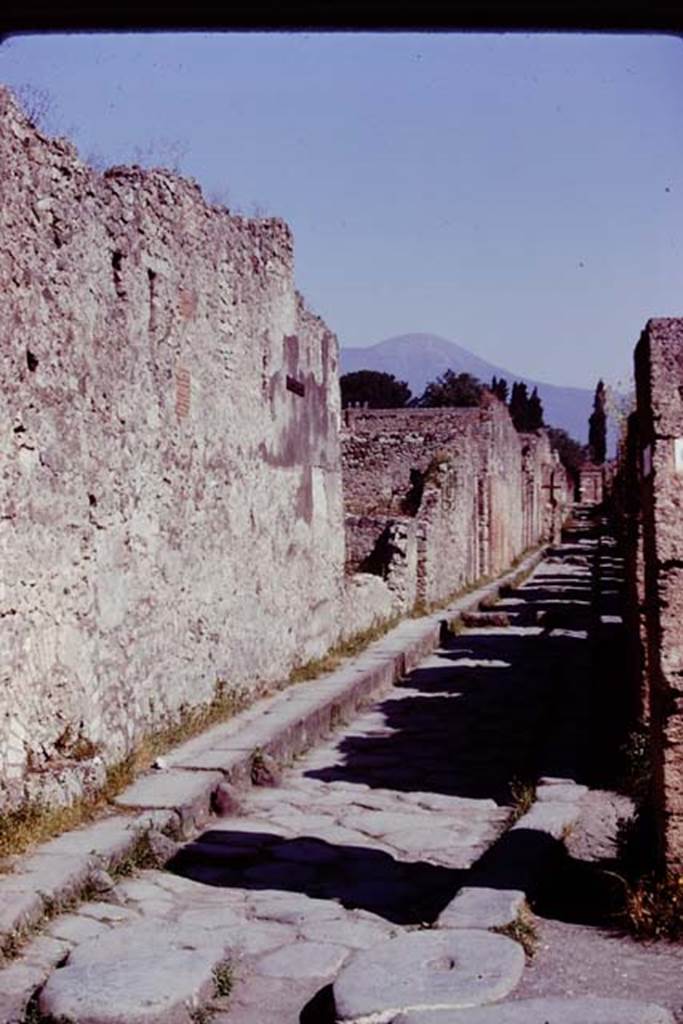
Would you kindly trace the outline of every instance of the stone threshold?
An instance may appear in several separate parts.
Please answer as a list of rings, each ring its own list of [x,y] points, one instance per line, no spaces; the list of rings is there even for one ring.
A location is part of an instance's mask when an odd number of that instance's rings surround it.
[[[450,622],[477,608],[483,599],[495,599],[504,585],[533,571],[547,552],[544,545],[497,579],[457,599],[443,609],[419,619],[406,619],[336,670],[261,699],[245,711],[173,749],[156,768],[140,776],[114,799],[112,814],[40,845],[28,855],[17,858],[12,873],[0,877],[0,950],[20,943],[47,918],[78,901],[91,886],[98,872],[115,870],[133,855],[140,842],[151,830],[188,838],[204,825],[223,800],[250,786],[255,761],[267,758],[279,765],[288,763],[382,695],[438,646],[443,621]]]

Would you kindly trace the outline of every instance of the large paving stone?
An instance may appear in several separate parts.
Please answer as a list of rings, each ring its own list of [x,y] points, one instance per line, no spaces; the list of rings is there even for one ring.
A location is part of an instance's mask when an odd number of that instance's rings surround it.
[[[674,1017],[665,1009],[656,1005],[611,998],[540,998],[523,1000],[457,1012],[442,1010],[401,1014],[394,1020],[393,1024],[674,1024]]]
[[[191,1024],[191,1013],[213,996],[213,969],[226,958],[229,947],[228,939],[214,931],[184,928],[181,924],[163,928],[156,921],[145,924],[128,924],[109,930],[74,950],[65,966],[52,974],[39,997],[39,1011],[46,1016],[76,1024]]]
[[[329,979],[335,976],[337,972],[349,955],[349,950],[338,944],[329,944],[318,941],[309,941],[303,940],[269,953],[259,959],[255,967],[256,972],[265,976],[289,979],[314,978]]]
[[[417,1009],[470,1007],[503,998],[517,985],[524,967],[524,954],[521,947],[509,939],[482,930],[429,931],[413,932],[386,941],[371,949],[355,954],[342,970],[333,986],[339,1022],[383,1024],[392,1021],[398,1013]]]
[[[40,919],[44,911],[44,902],[37,892],[27,888],[24,892],[16,889],[17,883],[12,875],[0,880],[0,945],[14,932],[32,924]]]
[[[571,783],[564,785],[556,783],[545,785],[540,785],[537,790],[536,797],[538,801],[544,802],[548,801],[571,802],[576,802],[588,793],[588,787],[579,784]]]
[[[351,915],[345,915],[337,919],[312,921],[304,924],[301,929],[302,936],[312,941],[342,945],[352,949],[361,949],[368,948],[392,936],[392,928],[379,919],[372,921],[352,917]]]
[[[580,814],[578,802],[572,802],[547,800],[543,802],[538,802],[512,826],[511,831],[526,829],[546,833],[559,841],[566,835],[566,830],[575,824]]]
[[[439,916],[437,923],[438,928],[480,928],[485,929],[502,927],[514,921],[525,900],[525,894],[518,890],[507,890],[482,887],[465,887],[460,891]]]
[[[46,936],[40,936],[24,948],[21,960],[14,961],[0,971],[0,1021],[4,1024],[25,1024],[27,1006],[37,988],[44,983],[54,967],[68,952],[68,946]]]

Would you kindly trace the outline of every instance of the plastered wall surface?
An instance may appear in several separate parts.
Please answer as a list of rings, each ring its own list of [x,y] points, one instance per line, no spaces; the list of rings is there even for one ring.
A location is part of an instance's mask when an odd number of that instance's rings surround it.
[[[0,343],[2,347],[0,569],[0,808],[37,794],[62,801],[103,776],[103,766],[125,755],[144,733],[184,707],[211,699],[217,680],[251,688],[286,677],[293,664],[323,653],[338,637],[343,597],[344,544],[340,469],[337,341],[323,323],[306,311],[294,288],[291,233],[280,220],[249,220],[206,205],[197,186],[167,173],[115,168],[101,176],[82,164],[70,144],[46,139],[32,128],[3,89],[0,93]]]

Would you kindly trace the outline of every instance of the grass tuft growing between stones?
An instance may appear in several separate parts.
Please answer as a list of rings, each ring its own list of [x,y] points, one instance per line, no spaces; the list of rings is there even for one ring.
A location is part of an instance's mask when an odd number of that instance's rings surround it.
[[[644,877],[632,883],[626,883],[625,918],[628,928],[635,938],[642,941],[652,941],[665,940],[675,942],[683,939],[683,874],[670,872],[662,877],[652,874]]]
[[[629,732],[625,740],[619,749],[620,773],[619,786],[632,797],[640,806],[647,800],[652,776],[652,766],[649,731],[643,726],[637,726]]]
[[[192,1024],[210,1024],[217,1012],[215,1009],[209,1006],[205,1006],[203,1007],[197,1007],[189,1012],[189,1017]]]
[[[230,995],[233,989],[235,980],[233,967],[231,961],[223,961],[214,968],[213,975],[215,997],[224,998]]]
[[[520,944],[523,948],[527,958],[532,959],[537,951],[539,939],[533,915],[526,902],[520,909],[514,921],[506,925],[493,928],[494,932],[507,936]]]
[[[512,810],[512,815],[510,824],[514,824],[530,810],[536,799],[536,788],[535,784],[527,780],[516,777],[510,783],[510,795]]]

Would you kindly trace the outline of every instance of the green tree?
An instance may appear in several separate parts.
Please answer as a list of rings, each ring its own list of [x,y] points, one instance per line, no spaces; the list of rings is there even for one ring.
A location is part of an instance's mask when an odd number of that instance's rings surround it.
[[[456,373],[449,368],[446,372],[435,380],[428,383],[417,404],[421,407],[474,407],[479,406],[485,389],[483,384],[478,379],[467,373]]]
[[[525,382],[514,382],[509,405],[509,411],[516,429],[521,432],[531,432],[541,429],[544,425],[544,414],[542,402],[535,386],[530,396]]]
[[[589,446],[591,460],[597,465],[601,465],[605,462],[607,445],[606,440],[606,394],[604,382],[600,379],[597,384],[594,398],[593,411],[589,419]]]
[[[507,381],[503,378],[498,379],[495,375],[492,380],[490,389],[494,395],[500,399],[503,403],[507,404],[508,398],[508,386]]]
[[[343,407],[353,406],[357,403],[363,405],[367,404],[369,408],[394,408],[406,406],[411,398],[411,390],[406,382],[397,380],[392,374],[369,370],[362,370],[342,375],[340,379],[341,394]]]
[[[509,411],[515,427],[518,431],[525,431],[527,428],[527,414],[529,398],[526,384],[523,382],[513,382],[511,396],[509,406]]]
[[[531,431],[535,431],[544,427],[544,414],[542,402],[535,386],[527,402],[526,422],[527,422],[526,430]]]

